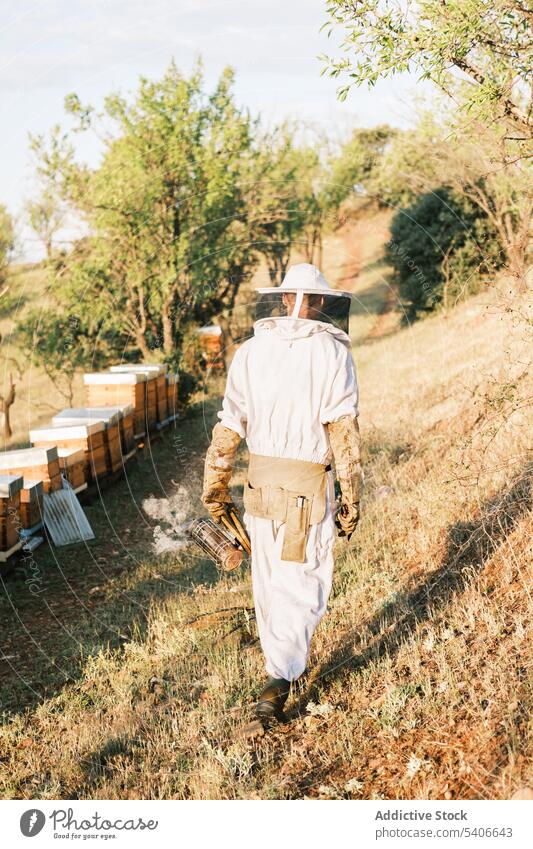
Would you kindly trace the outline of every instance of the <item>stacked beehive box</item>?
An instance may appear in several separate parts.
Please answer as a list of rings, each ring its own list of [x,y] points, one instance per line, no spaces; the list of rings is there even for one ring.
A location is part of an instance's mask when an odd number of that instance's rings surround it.
[[[134,407],[130,403],[117,408],[121,410],[120,431],[123,459],[127,460],[136,453],[136,445],[134,433]]]
[[[147,397],[146,420],[148,431],[153,430],[156,425],[164,425],[168,418],[166,383],[166,375],[167,366],[163,364],[123,364],[111,367],[110,372],[114,374],[127,373],[146,374],[146,387]]]
[[[146,427],[148,432],[152,432],[156,429],[157,423],[157,376],[146,373]]]
[[[100,420],[112,424],[116,417],[118,417],[120,443],[123,461],[129,459],[136,451],[135,432],[134,428],[135,420],[135,413],[133,405],[129,404],[124,405],[75,408],[67,408],[52,419],[54,426],[61,424],[69,425],[78,423],[80,419],[90,419],[96,421]]]
[[[201,328],[197,328],[197,332],[200,337],[203,349],[202,352],[205,359],[205,364],[207,368],[219,370],[223,370],[225,366],[223,355],[224,342],[222,328],[217,325],[212,325]]]
[[[57,458],[57,448],[64,448],[72,450],[83,449],[85,458],[85,476],[87,481],[94,481],[104,476],[109,472],[106,460],[105,433],[105,422],[99,421],[67,427],[51,427],[30,431],[30,440],[34,446],[44,448],[54,446]]]
[[[43,506],[44,490],[42,481],[38,480],[31,480],[24,478],[23,484],[20,495],[20,517],[22,529],[29,530],[42,522],[43,514]]]
[[[127,460],[136,453],[135,428],[134,430],[135,418],[135,412],[132,404],[124,404],[124,405],[92,407],[83,408],[87,414],[97,419],[100,418],[107,422],[107,416],[118,415],[120,441],[123,460]]]
[[[167,401],[168,415],[171,421],[177,417],[178,405],[178,375],[174,373],[167,373],[166,376]]]
[[[2,452],[0,456],[0,474],[22,475],[35,480],[42,480],[45,493],[61,489],[62,485],[60,469],[57,451],[57,442],[52,441],[27,449]],[[30,436],[30,442],[36,442]]]
[[[105,408],[97,408],[101,412],[96,413],[94,408],[71,408],[65,409],[52,418],[53,427],[72,426],[95,423],[102,420],[105,426],[104,439],[107,472],[110,474],[122,469],[122,453],[120,435],[120,421],[122,414],[118,408]]]
[[[20,511],[20,496],[24,478],[20,475],[0,475],[0,551],[4,554],[11,552],[14,548],[18,546],[21,526]]]
[[[84,374],[84,380],[87,402],[88,406],[92,408],[118,408],[133,407],[134,421],[134,435],[136,439],[140,438],[145,435],[146,429],[147,379],[146,373],[109,373]]]
[[[85,452],[83,449],[61,448],[58,448],[58,455],[61,472],[74,490],[79,492],[87,488],[88,484],[86,477],[86,465]]]

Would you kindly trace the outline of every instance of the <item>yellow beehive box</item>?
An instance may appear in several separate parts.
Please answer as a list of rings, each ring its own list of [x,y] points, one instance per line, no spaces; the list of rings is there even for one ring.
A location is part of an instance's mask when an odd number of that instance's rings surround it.
[[[0,474],[21,475],[36,480],[42,480],[45,493],[61,489],[62,485],[56,443],[48,443],[48,444],[27,449],[0,452]]]
[[[103,421],[73,426],[43,428],[30,431],[30,440],[34,446],[43,448],[51,446],[73,450],[83,449],[85,457],[85,475],[87,481],[92,481],[108,475],[108,468],[106,460],[105,427]]]

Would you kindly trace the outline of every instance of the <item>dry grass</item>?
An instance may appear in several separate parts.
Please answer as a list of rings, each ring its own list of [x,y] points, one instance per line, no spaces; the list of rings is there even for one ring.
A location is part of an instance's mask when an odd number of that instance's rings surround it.
[[[250,742],[234,739],[263,680],[262,659],[254,627],[248,571],[219,579],[209,564],[184,551],[155,559],[149,545],[153,529],[135,518],[143,497],[158,489],[146,464],[105,503],[110,525],[99,527],[98,550],[62,562],[63,576],[49,577],[49,594],[27,613],[23,582],[5,584],[10,601],[49,661],[45,676],[15,662],[0,697],[6,710],[1,736],[0,793],[9,798],[455,798],[509,798],[517,788],[533,782],[531,642],[532,529],[531,380],[525,369],[529,355],[523,322],[493,292],[461,305],[446,318],[437,317],[365,342],[355,349],[361,388],[361,421],[365,452],[366,483],[363,520],[350,546],[338,542],[335,584],[329,611],[315,636],[309,673],[291,699],[291,722],[274,733]],[[191,515],[197,510],[200,466],[222,386],[213,383],[210,399],[194,408],[179,430],[153,449],[153,468],[166,486],[173,476],[189,487]],[[32,644],[14,622],[9,627],[11,652]],[[17,672],[35,688],[21,709],[23,685],[13,685]],[[66,684],[50,662],[50,656],[71,678]],[[236,483],[242,482],[245,457],[242,453]],[[103,505],[96,505],[90,518],[97,523]],[[131,557],[121,568],[122,546]],[[85,568],[88,582],[75,581]],[[373,273],[363,260],[361,274]]]

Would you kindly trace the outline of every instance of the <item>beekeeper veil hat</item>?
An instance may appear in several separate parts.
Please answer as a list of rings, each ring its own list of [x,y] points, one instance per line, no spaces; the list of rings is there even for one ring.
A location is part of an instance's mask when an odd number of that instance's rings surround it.
[[[270,317],[289,318],[294,319],[301,318],[312,319],[333,324],[348,334],[348,329],[351,293],[347,291],[332,289],[321,271],[314,265],[307,263],[300,263],[290,267],[280,286],[257,288],[259,294],[256,310],[256,320]]]

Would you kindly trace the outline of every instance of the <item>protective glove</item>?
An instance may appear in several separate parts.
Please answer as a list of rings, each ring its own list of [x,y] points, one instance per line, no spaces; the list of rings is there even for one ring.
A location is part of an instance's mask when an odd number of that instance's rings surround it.
[[[339,537],[346,536],[348,541],[355,530],[359,521],[359,503],[355,503],[350,505],[342,503],[336,515],[335,522],[336,526],[339,530]]]
[[[346,415],[326,425],[335,464],[336,476],[340,486],[341,494],[341,506],[336,515],[335,523],[339,530],[339,536],[345,536],[349,539],[359,522],[359,504],[362,486],[363,475],[360,460],[360,436],[357,416]]]
[[[222,517],[228,514],[231,509],[236,510],[229,493],[229,484],[240,438],[239,434],[218,422],[213,429],[212,440],[206,455],[204,470],[203,490],[201,500],[214,522],[221,523]]]

